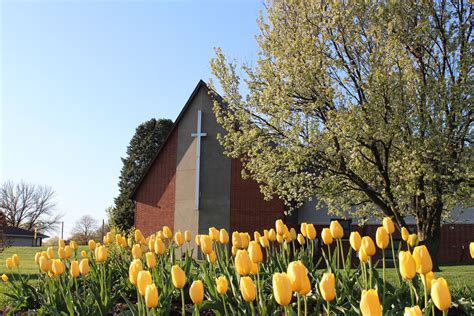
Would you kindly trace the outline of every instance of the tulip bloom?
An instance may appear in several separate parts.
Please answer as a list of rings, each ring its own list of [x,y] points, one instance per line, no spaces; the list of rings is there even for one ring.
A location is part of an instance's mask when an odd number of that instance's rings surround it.
[[[311,240],[314,240],[316,238],[316,234],[317,234],[316,230],[313,224],[307,224],[306,227],[306,237]]]
[[[253,263],[252,261],[251,266],[250,274],[255,275],[259,274],[258,273],[258,265],[257,263]]]
[[[157,255],[161,255],[165,252],[166,248],[164,243],[163,242],[161,238],[156,238],[155,241],[154,250]]]
[[[333,240],[333,238],[332,236],[329,228],[323,228],[322,232],[321,233],[321,237],[325,245],[329,245],[332,244]]]
[[[220,235],[219,237],[220,232],[215,227],[211,227],[210,229],[209,227],[209,235],[213,241],[219,241],[219,239]]]
[[[129,280],[132,285],[137,285],[138,273],[143,270],[143,267],[141,262],[140,259],[134,259],[131,263],[129,267]]]
[[[415,277],[416,273],[416,263],[414,259],[409,251],[401,251],[399,254],[400,268],[399,266],[401,276],[406,280],[411,280]]]
[[[213,264],[215,263],[217,258],[216,254],[214,250],[212,250],[211,253],[210,253],[206,255],[208,262],[211,262],[209,263]]]
[[[360,261],[363,262],[367,262],[369,257],[368,256],[365,252],[363,248],[362,247],[359,249],[358,256]]]
[[[268,248],[269,246],[269,241],[267,237],[265,236],[261,236],[259,239],[260,245],[264,248]]]
[[[148,271],[141,271],[138,273],[137,282],[137,287],[139,291],[140,295],[145,296],[146,292],[146,287],[151,284],[152,284],[152,277],[150,272]]]
[[[178,265],[174,265],[171,270],[172,282],[175,288],[180,289],[182,289],[184,286],[186,282],[186,276],[184,272]]]
[[[290,282],[290,278],[288,277],[286,273],[274,273],[273,276],[273,291],[274,297],[276,301],[279,305],[284,306],[288,305],[291,301],[292,295],[292,286]]]
[[[227,231],[225,230],[227,229],[222,228],[221,230],[220,228],[219,237],[219,242],[222,244],[227,244],[229,240],[229,236]]]
[[[287,276],[290,281],[292,291],[298,292],[302,289],[303,285],[303,281],[304,279],[307,275],[306,267],[304,265],[301,261],[293,261],[288,265],[287,272]]]
[[[379,248],[383,250],[387,248],[389,243],[389,235],[385,228],[383,227],[378,227],[376,233],[376,243],[378,247]]]
[[[244,249],[248,248],[250,240],[250,237],[248,233],[240,233],[240,237],[242,242],[242,249]]]
[[[90,251],[93,251],[95,248],[96,244],[94,240],[89,240],[88,243],[88,247]]]
[[[382,314],[382,308],[379,299],[377,291],[373,289],[371,289],[367,291],[365,289],[362,293],[362,296],[360,302],[360,310],[363,316],[381,316]]]
[[[395,230],[395,227],[393,222],[391,218],[390,217],[386,217],[384,218],[383,219],[382,224],[386,231],[389,235],[393,234]]]
[[[20,265],[20,259],[18,255],[16,254],[15,253],[12,257],[12,260],[15,265],[15,266],[19,267]]]
[[[270,229],[268,235],[268,239],[272,242],[276,241],[276,235],[277,235],[274,229],[272,229],[274,228]]]
[[[263,261],[263,256],[261,248],[258,242],[259,241],[251,241],[248,248],[250,258],[253,263],[259,263]]]
[[[419,306],[417,305],[413,307],[406,307],[404,312],[404,316],[422,316],[422,312]]]
[[[367,255],[368,256],[370,257],[374,255],[376,251],[375,245],[372,238],[369,236],[364,236],[362,239],[361,248]]]
[[[253,281],[250,277],[245,276],[240,279],[240,289],[243,299],[247,302],[251,302],[255,300],[256,296],[256,286]]]
[[[292,241],[297,239],[297,233],[295,229],[293,228],[290,229],[290,233],[291,239]]]
[[[173,236],[172,230],[167,226],[163,226],[163,236],[167,239],[171,239]]]
[[[417,239],[417,235],[415,232],[414,234],[410,234],[408,238],[407,242],[410,247],[414,247],[416,243]]]
[[[5,262],[7,269],[12,269],[14,265],[13,259],[10,257],[8,258],[7,258]]]
[[[422,281],[426,282],[426,287],[429,292],[430,288],[431,290],[432,280],[435,279],[435,274],[431,271],[425,275],[425,278],[422,278]]]
[[[47,255],[49,259],[54,259],[55,255],[54,257],[54,248],[52,247],[48,247],[47,250]]]
[[[225,276],[221,276],[216,279],[216,289],[218,293],[218,294],[222,295],[226,294],[226,293],[228,289],[228,282]]]
[[[298,244],[299,243],[302,247],[306,242],[306,240],[304,236],[300,233],[299,233],[297,237]]]
[[[300,291],[299,292],[300,295],[304,296],[311,292],[311,284],[308,276],[306,275],[303,280],[302,283],[303,285]]]
[[[107,246],[100,246],[98,249],[96,260],[97,263],[101,263],[105,262],[108,256],[108,251],[106,247]]]
[[[152,268],[156,267],[156,258],[153,252],[147,252],[145,256],[146,260],[146,261],[148,268]]]
[[[83,276],[88,274],[90,270],[89,264],[89,260],[86,258],[87,259],[82,259],[79,265],[79,271],[82,276],[83,274]]]
[[[50,263],[47,257],[41,256],[39,260],[39,265],[41,272],[48,272],[50,268]]]
[[[83,250],[81,252],[81,257],[84,258],[88,258],[88,254],[87,251]]]
[[[336,290],[335,277],[333,273],[327,272],[325,273],[324,273],[321,280],[319,284],[319,288],[321,295],[325,301],[329,302],[333,300],[336,296]]]
[[[425,274],[431,271],[432,271],[432,262],[431,257],[427,248],[425,245],[421,245],[414,248],[413,253],[413,257],[416,263],[416,268],[417,272],[421,274]]]
[[[191,234],[189,230],[186,230],[184,234],[184,238],[186,242],[190,242],[191,240]]]
[[[65,246],[65,241],[63,239],[59,239],[58,242],[58,248],[64,248]]]
[[[154,283],[150,284],[146,287],[145,296],[145,303],[147,308],[154,308],[158,306],[159,299],[158,296],[158,291]]]
[[[401,229],[401,233],[402,239],[406,242],[407,242],[410,234],[409,233],[406,227],[402,227]]]
[[[66,252],[64,248],[63,247],[59,247],[61,248],[58,248],[58,257],[61,259],[65,259],[66,257]]]
[[[330,230],[331,236],[335,239],[340,239],[343,237],[344,233],[343,229],[339,222],[337,220],[333,220],[330,224]]]
[[[277,234],[282,235],[283,235],[285,231],[284,226],[284,224],[282,220],[281,219],[277,219],[275,223],[275,227]]]
[[[203,284],[201,280],[195,280],[191,285],[189,291],[189,295],[191,299],[194,304],[200,304],[203,302],[204,296],[204,289]]]
[[[471,258],[473,258],[474,260],[474,242],[470,242],[470,252]]]
[[[131,252],[134,259],[140,259],[142,254],[141,246],[139,244],[135,244],[132,248]]]
[[[236,270],[239,275],[244,276],[248,275],[250,272],[252,267],[252,263],[249,255],[247,251],[245,250],[239,249],[236,254],[235,261],[235,266]]]
[[[352,232],[351,232],[349,240],[351,246],[354,251],[359,251],[359,250],[361,246],[361,235],[356,231]]]
[[[200,244],[202,252],[207,255],[208,254],[209,254],[213,251],[212,246],[212,240],[210,236],[208,235],[201,235],[200,238]]]
[[[304,237],[307,237],[307,223],[303,222],[305,223],[301,223],[300,229],[301,233]]]
[[[179,229],[175,234],[174,239],[175,243],[180,247],[184,244],[184,241],[182,233]]]
[[[54,260],[53,259],[52,266],[52,271],[56,276],[60,275],[64,273],[65,267],[62,261],[58,259]]]
[[[71,262],[70,269],[70,273],[73,278],[74,278],[78,277],[80,273],[79,266],[79,262],[75,260]]]
[[[8,280],[8,276],[4,274],[2,274],[1,278],[3,282],[7,282]]]
[[[444,278],[440,277],[440,278],[432,280],[431,284],[431,295],[434,305],[440,310],[444,312],[448,310],[451,304],[451,296],[449,288],[447,283]]]

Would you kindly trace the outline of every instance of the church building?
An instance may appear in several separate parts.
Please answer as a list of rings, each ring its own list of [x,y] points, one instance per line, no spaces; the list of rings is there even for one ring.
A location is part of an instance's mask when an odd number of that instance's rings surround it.
[[[225,132],[217,122],[213,110],[213,102],[206,84],[200,80],[177,118],[169,134],[131,196],[135,203],[135,226],[146,235],[152,234],[166,225],[176,230],[188,230],[193,234],[207,234],[210,227],[225,228],[229,231],[253,232],[274,227],[275,219],[284,218],[284,203],[276,198],[269,201],[265,201],[256,182],[249,179],[243,180],[241,176],[242,165],[239,159],[232,159],[223,154],[224,150],[217,139],[217,135]],[[454,220],[442,226],[442,235],[439,258],[441,263],[449,263],[470,262],[468,244],[474,239],[474,209],[452,211]],[[380,224],[380,220],[371,221],[362,227],[358,226],[356,219],[341,219],[328,215],[326,210],[316,210],[314,199],[306,203],[289,218],[285,219],[289,226],[296,226],[303,222],[313,223],[319,233],[323,227],[327,227],[331,220],[338,219],[344,228],[346,239],[352,230],[358,230],[361,234],[375,236],[375,230]],[[414,218],[406,218],[410,231],[416,231]],[[390,257],[391,253],[387,252],[385,256]],[[399,240],[399,236],[394,237]]]

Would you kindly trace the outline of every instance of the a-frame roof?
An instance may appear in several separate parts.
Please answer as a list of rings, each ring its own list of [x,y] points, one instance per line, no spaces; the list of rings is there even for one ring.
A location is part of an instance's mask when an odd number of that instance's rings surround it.
[[[155,156],[144,172],[141,177],[130,196],[131,199],[134,200],[135,196],[143,181],[146,176],[160,154],[162,150],[166,145],[170,138],[170,137],[179,124],[181,120],[184,116],[196,96],[201,88],[203,88],[209,91],[209,88],[206,83],[202,80],[200,80],[185,104],[172,126],[165,140],[158,150]],[[222,98],[213,90],[213,96],[221,103]]]

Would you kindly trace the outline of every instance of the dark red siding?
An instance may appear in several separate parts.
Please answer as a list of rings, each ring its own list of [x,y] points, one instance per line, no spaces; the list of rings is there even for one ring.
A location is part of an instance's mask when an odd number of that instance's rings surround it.
[[[167,225],[173,229],[174,225],[175,194],[176,182],[176,166],[177,144],[177,137],[178,131],[176,128],[172,133],[147,173],[136,193],[135,198],[136,203],[135,222],[135,227],[140,229],[145,236],[149,235],[161,229],[162,226]]]
[[[276,198],[269,201],[265,201],[263,195],[259,190],[259,186],[257,182],[249,179],[245,180],[241,178],[242,164],[239,159],[232,159],[231,164],[231,182],[230,205],[230,225],[231,231],[249,232],[260,231],[271,228],[275,226],[275,220],[284,217],[284,207],[283,202]]]

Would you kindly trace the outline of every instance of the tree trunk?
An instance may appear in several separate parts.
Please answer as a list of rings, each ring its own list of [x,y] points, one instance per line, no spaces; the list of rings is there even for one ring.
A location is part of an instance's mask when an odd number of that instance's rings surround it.
[[[441,217],[443,206],[443,204],[439,202],[435,202],[433,205],[425,207],[421,212],[417,212],[417,220],[418,238],[421,245],[425,245],[428,249],[432,259],[433,265],[433,272],[440,271],[439,266],[439,249],[441,238]]]

